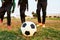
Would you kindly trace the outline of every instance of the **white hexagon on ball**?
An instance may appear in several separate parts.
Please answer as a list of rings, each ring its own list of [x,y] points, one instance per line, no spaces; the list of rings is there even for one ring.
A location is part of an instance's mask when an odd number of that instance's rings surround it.
[[[37,30],[36,25],[32,22],[24,22],[21,26],[21,30],[23,35],[26,36],[33,36],[34,34]]]

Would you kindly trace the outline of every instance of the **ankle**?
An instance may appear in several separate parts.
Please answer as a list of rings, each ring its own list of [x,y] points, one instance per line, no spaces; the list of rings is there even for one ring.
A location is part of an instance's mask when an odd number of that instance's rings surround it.
[[[37,26],[42,26],[42,23],[37,23]]]
[[[42,27],[45,27],[45,24],[42,24]]]
[[[10,25],[6,27],[9,28],[7,29],[11,30],[11,26]]]
[[[4,22],[0,20],[0,23]]]

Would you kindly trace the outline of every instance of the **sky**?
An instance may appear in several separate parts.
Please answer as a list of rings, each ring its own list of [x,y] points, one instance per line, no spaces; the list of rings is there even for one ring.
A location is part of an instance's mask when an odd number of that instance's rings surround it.
[[[53,15],[60,16],[60,0],[47,0],[47,5],[48,3],[47,8],[47,15]],[[32,12],[35,12],[36,14],[37,2],[34,0],[28,0],[29,8],[29,10],[24,12],[26,13],[25,14],[32,17]],[[19,17],[20,13],[19,12],[19,6],[17,4],[18,4],[18,0],[15,0],[16,3],[16,7],[14,13],[12,13],[12,16]],[[1,7],[1,3],[0,1],[0,5]],[[41,13],[42,15],[42,10]]]

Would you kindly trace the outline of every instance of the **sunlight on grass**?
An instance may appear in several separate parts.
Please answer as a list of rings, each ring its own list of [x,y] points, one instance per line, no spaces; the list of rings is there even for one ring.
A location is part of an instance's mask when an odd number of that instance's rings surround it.
[[[46,28],[41,27],[37,27],[37,33],[33,36],[28,38],[28,36],[26,39],[26,37],[22,35],[22,33],[20,29],[21,25],[21,23],[20,19],[17,19],[13,18],[11,22],[12,31],[11,29],[10,31],[7,27],[7,20],[5,18],[4,21],[1,25],[0,23],[0,40],[60,40],[60,19],[56,18],[47,18],[46,23]],[[31,21],[35,23],[36,25],[37,23],[37,19],[32,19],[34,18],[26,20],[27,21]]]
[[[45,18],[48,20],[60,20],[60,18]]]
[[[36,34],[28,39],[29,40],[60,40],[60,31],[50,28],[38,28],[41,30],[38,30]],[[23,36],[20,29],[16,32],[12,31],[0,31],[0,40],[26,40],[28,38],[24,37]]]
[[[51,28],[43,28],[37,32],[36,35],[35,34],[32,38],[31,36],[31,40],[60,40],[60,31],[55,30]]]

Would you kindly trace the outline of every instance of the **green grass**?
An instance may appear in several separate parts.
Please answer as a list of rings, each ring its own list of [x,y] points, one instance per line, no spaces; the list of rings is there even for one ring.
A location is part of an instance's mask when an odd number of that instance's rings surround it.
[[[37,31],[35,35],[29,38],[29,40],[60,40],[60,31],[56,30],[52,28],[39,28],[37,29],[41,29]],[[10,31],[0,31],[0,40],[27,40],[27,38],[24,38],[23,35],[22,35],[20,30],[16,31],[18,32]]]
[[[0,31],[0,40],[26,40],[20,36],[18,36],[15,32],[11,31],[12,32],[4,31]]]
[[[31,40],[60,40],[60,31],[55,30],[51,28],[43,28],[37,32],[37,34],[32,37],[31,36]]]
[[[46,28],[41,27],[37,27],[37,32],[35,33],[36,34],[31,37],[27,37],[23,36],[21,31],[20,28],[21,22],[20,24],[20,19],[12,19],[12,30],[7,29],[6,25],[7,27],[6,22],[6,21],[5,19],[3,24],[0,24],[0,40],[60,40],[60,19],[56,18],[57,19],[53,18],[47,18],[46,23]],[[29,19],[29,22],[31,20],[36,23],[37,21],[37,19]]]
[[[48,20],[60,20],[60,18],[45,18]]]

